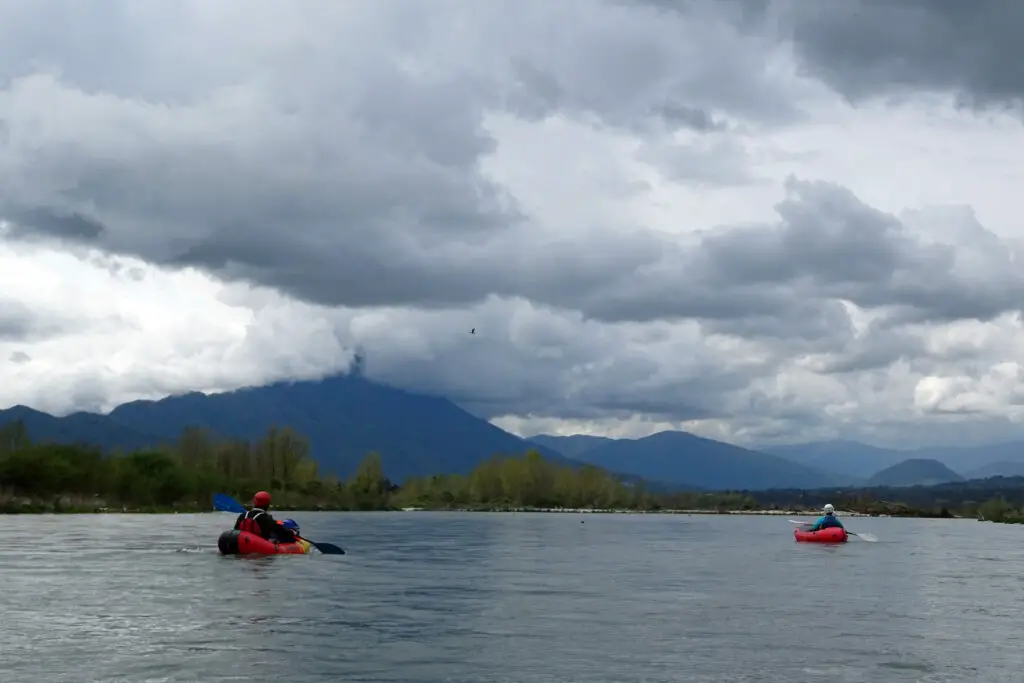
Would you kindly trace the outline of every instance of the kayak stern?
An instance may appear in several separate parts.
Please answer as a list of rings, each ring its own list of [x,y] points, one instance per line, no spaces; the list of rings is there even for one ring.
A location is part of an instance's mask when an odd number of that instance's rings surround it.
[[[303,538],[293,543],[279,543],[273,542],[251,533],[232,529],[224,531],[218,539],[218,549],[222,555],[265,555],[288,554],[307,554],[312,550],[313,544]]]
[[[848,541],[848,534],[844,529],[836,527],[830,527],[812,532],[800,529],[794,529],[795,540],[798,542],[840,543],[844,543]]]

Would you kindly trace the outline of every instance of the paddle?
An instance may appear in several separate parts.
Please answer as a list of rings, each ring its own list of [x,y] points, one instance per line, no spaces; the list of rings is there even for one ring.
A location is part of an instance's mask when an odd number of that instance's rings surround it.
[[[233,498],[221,493],[216,493],[213,497],[213,506],[214,510],[225,512],[230,512],[240,514],[246,511],[244,507]]]
[[[877,542],[878,539],[872,534],[864,532],[857,533],[847,530],[847,534],[861,539],[868,542]],[[790,519],[789,522],[795,524],[802,526],[812,526],[813,523]]]
[[[218,493],[213,495],[213,506],[215,510],[240,514],[246,511],[244,507],[234,498],[222,493]],[[334,544],[328,543],[317,543],[303,537],[296,535],[296,537],[308,542],[320,552],[329,555],[342,555],[346,554],[342,548]]]

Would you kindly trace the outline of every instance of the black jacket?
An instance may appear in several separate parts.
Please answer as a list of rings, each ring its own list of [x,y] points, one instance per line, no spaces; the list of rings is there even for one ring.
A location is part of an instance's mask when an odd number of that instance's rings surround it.
[[[259,508],[253,508],[239,515],[234,525],[234,529],[239,529],[244,519],[253,519],[262,531],[261,535],[269,540],[275,540],[282,543],[294,542],[296,538],[293,532],[279,524],[274,519],[270,513]]]

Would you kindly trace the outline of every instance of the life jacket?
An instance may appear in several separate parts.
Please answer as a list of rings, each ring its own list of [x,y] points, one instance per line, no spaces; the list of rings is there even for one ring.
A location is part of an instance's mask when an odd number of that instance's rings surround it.
[[[833,528],[843,528],[841,523],[833,514],[826,514],[821,517],[818,522],[818,529]]]
[[[246,512],[241,521],[238,528],[239,530],[255,534],[261,537],[264,537],[263,531],[256,519],[260,516],[266,514],[264,510],[259,508],[252,508]]]

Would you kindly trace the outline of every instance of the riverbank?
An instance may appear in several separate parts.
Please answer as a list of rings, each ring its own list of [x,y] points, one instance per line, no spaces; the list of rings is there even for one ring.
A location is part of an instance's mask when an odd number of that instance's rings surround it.
[[[806,518],[811,521],[821,515],[818,509],[740,509],[736,510],[681,508],[637,509],[627,508],[590,508],[475,505],[477,506],[409,506],[380,508],[380,512],[473,512],[506,513],[588,514],[699,515],[771,516],[793,518]],[[211,505],[193,501],[184,501],[171,506],[144,506],[117,504],[98,497],[64,496],[46,499],[6,496],[0,498],[0,514],[171,514],[180,513],[189,514],[214,512]],[[306,505],[284,505],[273,510],[277,517],[312,512],[353,512],[358,510],[323,502],[317,502]],[[878,517],[932,518],[944,515],[902,508],[896,514],[877,512],[861,512],[853,510],[837,510],[838,515],[845,518]],[[947,515],[959,519],[961,515]]]
[[[116,505],[100,500],[92,501],[65,497],[52,500],[21,498],[8,498],[0,500],[0,514],[171,514],[180,513],[189,514],[214,512],[211,508],[197,503],[184,503],[173,506],[138,506]],[[788,517],[817,517],[820,513],[814,510],[737,510],[671,509],[644,510],[625,508],[559,508],[514,506],[475,506],[471,507],[418,507],[388,508],[380,512],[454,512],[585,514],[707,515],[771,516]],[[353,510],[326,505],[312,505],[307,507],[301,506],[275,507],[273,511],[277,516],[313,512],[353,512]],[[892,517],[887,514],[872,514],[841,510],[836,513],[844,517]]]
[[[646,510],[622,508],[551,508],[529,507],[459,507],[441,508],[419,507],[405,507],[400,510],[406,512],[476,512],[499,513],[541,513],[564,514],[631,514],[654,515],[719,515],[752,516],[804,517],[817,519],[821,512],[813,510],[737,510],[671,509]],[[889,514],[875,514],[836,510],[837,515],[844,517],[894,517]],[[918,515],[899,515],[906,517],[914,517]],[[922,513],[921,517],[927,517]]]
[[[0,514],[190,514],[214,512],[212,504],[195,501],[180,502],[173,505],[158,505],[142,506],[116,503],[98,497],[62,496],[47,499],[9,496],[0,496]],[[348,509],[322,503],[301,507],[274,507],[274,514],[292,512],[344,512]]]

